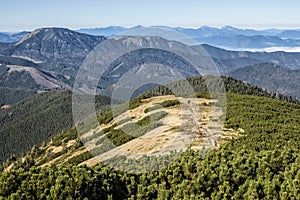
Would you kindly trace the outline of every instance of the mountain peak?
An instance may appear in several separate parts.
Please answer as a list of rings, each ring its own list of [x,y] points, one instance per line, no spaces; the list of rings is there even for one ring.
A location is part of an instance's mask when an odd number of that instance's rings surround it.
[[[62,28],[41,28],[37,29],[23,37],[19,42],[15,43],[13,49],[12,56],[20,56],[25,57],[31,60],[36,63],[53,63],[48,67],[55,66],[60,66],[60,63],[63,63],[61,67],[68,66],[76,67],[80,66],[86,55],[106,38],[102,36],[94,36],[76,32],[68,29]],[[48,68],[44,69],[48,71]]]
[[[223,27],[220,29],[230,31],[237,30],[238,30],[238,29],[232,26],[230,26],[228,25]]]
[[[39,33],[40,33],[41,29],[40,27],[39,29],[37,29],[27,34],[16,43],[15,44],[14,46],[16,46],[24,42],[30,38],[34,36]]]
[[[132,27],[132,29],[145,28],[145,27],[141,25],[137,25],[137,26]]]

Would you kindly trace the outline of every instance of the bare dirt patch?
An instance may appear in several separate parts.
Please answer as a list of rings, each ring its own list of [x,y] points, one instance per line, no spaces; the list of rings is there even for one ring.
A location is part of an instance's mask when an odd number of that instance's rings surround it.
[[[7,109],[11,107],[10,105],[5,105],[1,106],[1,109]]]
[[[168,113],[167,116],[160,120],[164,125],[145,133],[147,134],[132,140],[107,152],[103,153],[88,160],[82,163],[92,166],[100,162],[122,155],[131,158],[137,158],[144,155],[154,156],[168,153],[174,150],[178,151],[187,149],[188,148],[197,149],[203,146],[204,144],[210,147],[213,146],[217,146],[217,137],[221,134],[220,130],[223,128],[219,118],[223,113],[221,108],[218,108],[214,106],[209,106],[217,100],[193,98],[178,98],[172,95],[164,96],[155,97],[144,100],[142,105],[134,109],[126,111],[126,112],[115,118],[113,123],[116,123],[129,117],[133,120],[130,122],[135,122],[155,112],[164,111]],[[159,103],[161,103],[168,100],[179,100],[182,104],[165,108],[163,107],[145,114],[145,109],[149,108]],[[125,123],[116,128],[121,128]],[[89,148],[94,145],[89,144]]]

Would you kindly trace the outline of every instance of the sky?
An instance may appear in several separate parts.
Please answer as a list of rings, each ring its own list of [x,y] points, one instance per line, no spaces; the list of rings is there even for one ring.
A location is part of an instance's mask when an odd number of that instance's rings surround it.
[[[0,31],[11,31],[32,30],[42,27],[64,27],[72,29],[95,27],[118,26],[130,27],[138,25],[148,26],[155,25],[160,25],[176,27],[180,26],[184,27],[197,28],[205,25],[208,26],[221,27],[227,25],[243,28],[254,28],[258,29],[275,28],[279,28],[300,29],[300,0],[196,0],[1,0],[0,25]]]

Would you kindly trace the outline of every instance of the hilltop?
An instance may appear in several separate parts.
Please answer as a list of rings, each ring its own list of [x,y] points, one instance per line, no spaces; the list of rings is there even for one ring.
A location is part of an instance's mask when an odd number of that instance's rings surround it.
[[[34,145],[41,145],[43,141],[46,142],[63,131],[67,131],[73,128],[68,134],[76,134],[71,137],[76,138],[77,133],[74,128],[72,112],[72,93],[65,91],[58,91],[54,92],[48,92],[39,94],[7,109],[2,109],[0,113],[0,132],[2,136],[1,159],[3,161],[13,155],[19,157],[22,153],[27,151]],[[281,95],[277,96],[255,86],[249,85],[231,78],[223,77],[224,87],[228,93],[251,95],[279,99],[292,102],[296,102],[295,100]],[[211,79],[211,88],[219,88],[217,80],[214,80],[214,77],[196,77],[187,79],[194,88],[196,93],[196,97],[207,99],[213,98],[209,95],[206,80]],[[132,101],[133,107],[139,105],[141,100],[157,96],[173,95],[169,89],[179,84],[177,82],[164,86],[160,86],[143,94],[143,95]],[[102,114],[110,109],[111,100],[108,97],[96,96],[96,108],[98,115]],[[110,112],[102,116],[98,116],[100,124],[112,120],[112,113]],[[101,133],[102,128],[107,128],[105,131],[115,128],[116,123],[111,122],[109,126],[92,130]],[[135,114],[141,116],[131,122],[136,124],[138,119],[142,120],[142,116],[146,117],[142,110],[138,109]],[[176,107],[178,113],[179,112],[181,107]],[[26,143],[19,143],[20,140],[26,141]],[[59,136],[59,144],[62,137]],[[209,100],[207,100],[207,104],[210,105]],[[191,98],[190,102],[195,102]],[[35,127],[30,125],[35,123]],[[176,117],[180,116],[177,112]],[[174,100],[172,97],[168,100]],[[194,103],[196,105],[202,103]],[[145,110],[147,108],[141,107]]]
[[[228,93],[224,131],[219,138],[217,146],[207,153],[197,148],[182,154],[175,162],[167,163],[166,167],[162,168],[157,171],[138,174],[116,170],[99,163],[93,163],[92,151],[88,152],[77,137],[76,131],[72,129],[54,137],[52,141],[39,148],[34,148],[21,159],[16,162],[7,162],[4,166],[5,172],[0,175],[0,186],[10,185],[12,188],[1,187],[0,193],[4,198],[25,195],[29,198],[68,198],[82,198],[87,197],[91,199],[104,198],[128,199],[137,197],[144,198],[161,198],[172,197],[180,199],[215,198],[219,197],[250,198],[295,198],[299,197],[297,180],[299,180],[299,139],[298,135],[299,125],[299,105],[292,103],[261,96]],[[90,145],[101,147],[106,143],[97,132],[103,130],[105,134],[116,146],[130,148],[129,152],[136,151],[154,153],[160,145],[167,142],[177,130],[171,127],[174,120],[179,118],[170,119],[178,112],[177,108],[188,100],[171,96],[158,96],[149,97],[131,102],[129,111],[135,118],[128,119],[122,115],[113,119],[109,113],[100,115],[98,119],[102,126],[83,135]],[[163,157],[143,157],[139,159],[129,160],[122,156],[114,158],[111,162],[117,167],[125,163],[128,169],[135,170],[137,161],[142,171],[147,166],[156,168],[159,161],[168,161]],[[156,124],[152,132],[145,132],[149,137],[141,137],[144,141],[139,144],[138,140],[117,130],[121,126],[125,126],[131,123],[137,123],[148,130],[152,123]],[[203,133],[199,138],[205,138],[208,133],[204,122],[210,109],[210,103],[222,107],[222,102],[216,102],[212,99],[205,99],[202,94],[201,98],[192,100],[192,105],[201,105],[202,116],[199,133]],[[197,140],[193,147],[201,146],[203,140]],[[219,118],[207,118],[213,121],[218,125]],[[154,115],[154,121],[147,119],[148,115]],[[111,151],[107,145],[108,148],[98,148],[97,150]],[[29,180],[33,184],[31,188],[26,185]],[[88,167],[84,165],[75,165],[85,163],[92,167]],[[155,140],[154,146],[149,145]],[[160,127],[161,131],[154,131]],[[163,132],[164,128],[170,132]]]

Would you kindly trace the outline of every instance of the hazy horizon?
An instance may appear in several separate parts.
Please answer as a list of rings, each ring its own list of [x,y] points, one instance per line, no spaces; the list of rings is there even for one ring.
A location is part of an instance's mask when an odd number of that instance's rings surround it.
[[[88,26],[77,27],[73,28],[74,27],[60,26],[45,26],[35,27],[31,29],[27,29],[9,30],[1,30],[0,28],[0,32],[5,33],[16,33],[24,31],[28,31],[29,32],[33,31],[37,29],[44,28],[64,28],[72,30],[89,29],[100,28],[119,27],[129,28],[133,28],[137,26],[149,27],[153,26],[162,27],[178,28],[193,29],[198,29],[203,27],[218,28],[220,29],[226,27],[226,26],[230,26],[235,28],[242,29],[247,30],[245,29],[260,30],[269,30],[273,29],[278,30],[300,30],[300,25],[298,26],[293,27],[293,26],[288,27],[280,26],[269,26],[258,28],[260,27],[248,26],[237,26],[229,24],[219,26],[209,25],[201,25],[194,27],[182,26],[178,26],[158,25],[151,25],[149,26],[138,24],[137,25],[131,26],[114,25],[104,26],[93,26],[88,27]]]
[[[298,20],[300,16],[298,9],[300,6],[300,1],[288,0],[284,2],[278,0],[268,1],[263,1],[255,0],[242,2],[233,0],[224,1],[220,0],[202,1],[204,0],[191,0],[183,2],[179,0],[166,0],[162,1],[154,0],[150,1],[130,0],[125,1],[117,0],[103,1],[95,0],[86,0],[88,1],[76,0],[71,1],[63,0],[41,1],[30,0],[26,1],[20,0],[2,1],[3,8],[0,14],[1,19],[0,24],[0,31],[10,32],[29,31],[42,27],[63,27],[75,30],[81,28],[90,28],[113,26],[133,27],[137,25],[150,26],[166,26],[175,27],[198,28],[202,26],[221,27],[228,25],[244,29],[248,28],[257,30],[274,28],[279,29],[300,29],[300,24]]]

